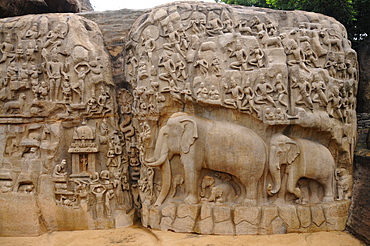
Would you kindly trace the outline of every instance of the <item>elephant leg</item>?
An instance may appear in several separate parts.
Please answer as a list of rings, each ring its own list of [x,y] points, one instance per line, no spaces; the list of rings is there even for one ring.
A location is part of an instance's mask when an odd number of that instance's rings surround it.
[[[302,197],[301,196],[301,190],[297,187],[296,186],[298,181],[300,177],[297,175],[296,175],[294,170],[292,169],[291,169],[288,175],[287,186],[287,191],[293,194],[298,198]]]
[[[185,178],[184,182],[186,186],[186,194],[187,194],[184,200],[185,203],[192,204],[198,203],[199,199],[198,198],[198,184],[200,173],[200,171],[195,169],[194,165],[196,164],[197,160],[196,160],[192,157],[193,156],[189,154],[187,155],[183,155],[181,156],[182,160],[182,162],[184,165],[184,170]]]
[[[250,206],[255,206],[257,203],[257,196],[258,180],[256,179],[251,179],[250,177],[246,177],[246,178],[241,179],[242,183],[245,184],[246,188],[246,197],[243,202],[243,205]]]
[[[319,182],[323,185],[324,189],[324,193],[323,202],[330,202],[334,201],[333,188],[333,177],[331,176],[330,175],[327,179],[322,182]]]

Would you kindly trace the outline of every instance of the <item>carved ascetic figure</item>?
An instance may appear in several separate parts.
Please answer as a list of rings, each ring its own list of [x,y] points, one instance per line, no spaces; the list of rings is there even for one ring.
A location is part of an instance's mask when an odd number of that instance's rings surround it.
[[[329,202],[334,200],[334,189],[333,185],[334,181],[334,176],[335,162],[333,156],[327,148],[319,143],[308,140],[296,138],[292,138],[279,133],[272,137],[270,142],[269,169],[273,184],[267,188],[270,195],[278,193],[280,189],[290,193],[294,194],[297,199],[301,199],[301,189],[297,185],[298,180],[302,178],[309,178],[317,181],[324,187],[324,195],[322,199],[323,202]],[[286,169],[287,177],[286,184],[282,184],[281,166],[286,164]],[[286,186],[284,190],[282,186]]]
[[[162,170],[162,190],[154,205],[161,205],[167,197],[170,188],[171,172],[170,161],[174,155],[179,155],[184,168],[186,194],[185,203],[197,203],[200,199],[198,190],[200,179],[200,171],[204,168],[209,168],[216,171],[225,172],[234,175],[240,179],[246,190],[246,196],[243,202],[244,204],[257,205],[257,185],[261,178],[265,169],[267,160],[267,150],[264,141],[250,129],[231,123],[214,121],[183,113],[176,113],[171,116],[166,125],[161,128],[159,132],[154,152],[154,159],[147,159],[141,152],[141,161],[146,165],[150,167],[156,167],[160,166]],[[222,143],[223,149],[228,149],[228,152],[219,153],[219,146],[215,143]]]
[[[66,171],[67,161],[64,159],[63,159],[60,164],[56,164],[54,168],[53,175],[53,177],[66,177],[67,173]]]

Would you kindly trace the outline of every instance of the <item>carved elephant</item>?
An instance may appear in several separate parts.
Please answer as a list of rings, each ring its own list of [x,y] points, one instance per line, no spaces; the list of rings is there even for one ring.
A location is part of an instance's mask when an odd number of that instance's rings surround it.
[[[308,178],[316,180],[324,187],[324,193],[323,202],[329,202],[334,200],[334,194],[333,190],[335,162],[333,156],[327,148],[319,143],[308,140],[288,137],[279,133],[273,136],[270,141],[269,164],[269,173],[270,171],[273,185],[269,184],[268,194],[271,195],[278,193],[281,187],[281,165],[285,164],[287,165],[286,170],[287,175],[286,190],[294,195],[298,198],[301,198],[301,190],[297,187],[297,183],[300,178]]]
[[[230,183],[222,182],[221,180],[221,183],[216,183],[214,178],[210,176],[206,175],[205,177],[204,175],[201,185],[201,192],[200,194],[202,198],[203,196],[202,200],[210,202],[232,202],[234,201],[236,197],[236,193],[233,187]],[[210,192],[209,196],[206,196],[206,189],[209,188]]]
[[[253,205],[257,204],[257,191],[259,181],[263,186],[262,175],[267,172],[267,148],[265,143],[258,135],[248,128],[232,123],[216,121],[179,112],[172,115],[166,124],[160,129],[154,151],[154,157],[146,161],[143,151],[140,154],[141,161],[148,166],[153,167],[157,167],[161,166],[162,172],[162,189],[154,205],[161,205],[169,193],[171,178],[170,160],[175,155],[179,155],[182,164],[184,168],[184,180],[186,197],[184,201],[187,203],[196,203],[200,200],[198,189],[201,170],[204,168],[231,174],[237,177],[246,188],[246,196],[242,203]]]

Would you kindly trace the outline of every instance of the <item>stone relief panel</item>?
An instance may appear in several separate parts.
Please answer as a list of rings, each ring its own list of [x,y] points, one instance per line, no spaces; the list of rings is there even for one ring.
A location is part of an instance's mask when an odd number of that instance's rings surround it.
[[[45,220],[47,230],[53,228],[72,230],[79,229],[110,228],[131,225],[134,221],[133,200],[131,194],[131,184],[130,167],[136,164],[131,158],[137,146],[131,144],[135,132],[131,123],[131,112],[132,96],[127,97],[127,91],[116,91],[112,78],[110,60],[109,56],[104,49],[101,32],[95,23],[72,14],[52,14],[48,15],[34,15],[4,19],[0,20],[0,82],[0,117],[1,139],[4,144],[0,148],[0,196],[8,201],[9,206],[22,197],[27,196],[34,202],[38,201],[40,211]],[[120,109],[117,108],[117,99],[119,95]],[[74,217],[75,221],[68,221],[68,217]],[[36,210],[29,213],[40,213]]]
[[[138,19],[131,30],[126,47],[125,76],[132,88],[132,122],[137,137],[132,143],[135,169],[130,165],[135,174],[136,197],[141,201],[140,215],[143,225],[156,229],[207,234],[264,234],[326,230],[344,230],[350,201],[353,154],[356,142],[356,116],[355,112],[358,74],[357,56],[347,38],[346,30],[340,23],[331,18],[316,14],[297,11],[289,12],[202,3],[177,3],[154,8]]]

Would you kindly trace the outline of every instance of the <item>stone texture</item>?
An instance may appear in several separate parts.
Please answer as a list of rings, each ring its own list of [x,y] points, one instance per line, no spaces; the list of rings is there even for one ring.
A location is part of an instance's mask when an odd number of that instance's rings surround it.
[[[258,226],[255,225],[245,221],[241,221],[241,222],[235,225],[235,231],[236,235],[240,235],[247,234],[251,235],[258,234]]]
[[[261,208],[259,207],[236,207],[234,211],[234,222],[235,224],[239,224],[240,222],[245,221],[253,225],[258,225],[259,221],[260,223],[261,212]]]
[[[354,168],[354,181],[353,194],[354,194],[352,203],[350,209],[349,217],[347,221],[347,230],[367,244],[370,244],[370,230],[367,228],[370,228],[370,220],[368,215],[370,212],[370,172],[369,157],[365,156],[355,155]]]
[[[83,11],[92,11],[93,9],[89,1],[90,0],[5,0],[0,2],[0,18],[30,14],[55,13],[63,13],[68,12],[75,13]]]
[[[291,229],[297,229],[300,227],[300,223],[298,218],[297,213],[295,206],[291,205],[285,205],[287,206],[283,206],[279,207],[279,216],[288,226],[288,230]]]
[[[320,227],[325,221],[325,216],[322,207],[319,205],[315,205],[317,206],[311,206],[312,221],[316,226]]]
[[[307,228],[311,223],[311,212],[310,207],[306,206],[298,206],[297,209],[297,213],[300,223],[301,226],[305,228]]]

